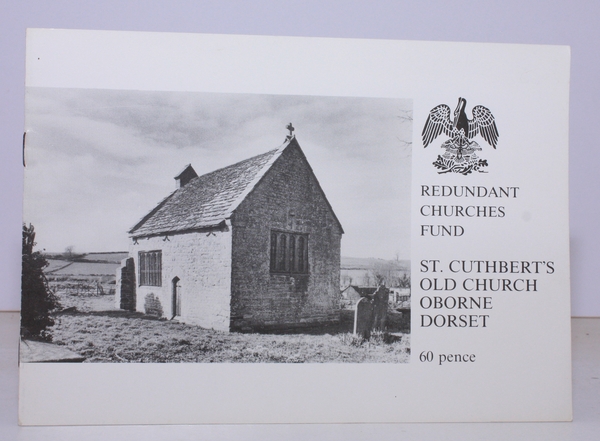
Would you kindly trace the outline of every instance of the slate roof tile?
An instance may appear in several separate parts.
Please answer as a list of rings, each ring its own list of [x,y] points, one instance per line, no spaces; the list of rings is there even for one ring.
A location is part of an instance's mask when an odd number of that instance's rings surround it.
[[[137,237],[154,235],[213,227],[218,225],[230,216],[232,212],[271,166],[274,161],[291,142],[287,141],[281,147],[198,177],[191,179],[185,186],[178,189],[162,201],[129,231],[130,235]]]

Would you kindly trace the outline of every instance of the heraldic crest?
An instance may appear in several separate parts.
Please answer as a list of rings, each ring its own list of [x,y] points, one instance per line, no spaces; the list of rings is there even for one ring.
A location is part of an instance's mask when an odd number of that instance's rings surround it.
[[[439,169],[438,174],[452,172],[467,175],[474,171],[485,172],[481,169],[488,165],[487,160],[479,158],[475,152],[483,150],[478,143],[471,140],[478,134],[495,149],[498,141],[499,136],[494,117],[488,108],[480,105],[473,107],[472,111],[473,119],[468,119],[465,111],[466,99],[460,97],[452,119],[450,118],[451,110],[448,105],[441,104],[433,108],[430,112],[422,132],[423,146],[427,147],[434,139],[442,133],[451,138],[440,145],[446,150],[443,155],[439,155],[433,165]]]

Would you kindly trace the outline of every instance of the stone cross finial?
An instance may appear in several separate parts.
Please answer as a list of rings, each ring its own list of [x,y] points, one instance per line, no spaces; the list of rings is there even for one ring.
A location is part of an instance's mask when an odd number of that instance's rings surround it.
[[[286,127],[289,131],[290,132],[288,137],[291,138],[293,136],[293,132],[295,129],[292,124],[291,121]]]

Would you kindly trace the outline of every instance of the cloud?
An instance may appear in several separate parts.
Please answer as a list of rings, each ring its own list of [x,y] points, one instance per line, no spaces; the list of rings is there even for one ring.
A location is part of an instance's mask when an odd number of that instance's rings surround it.
[[[51,250],[59,251],[72,244],[80,251],[105,251],[127,249],[126,230],[174,188],[173,176],[190,161],[198,173],[202,174],[264,152],[282,144],[287,133],[285,126],[291,121],[296,128],[295,133],[328,198],[346,230],[342,243],[344,255],[388,258],[409,248],[410,144],[412,138],[411,101],[393,99],[160,92],[29,88],[26,97],[27,155],[25,221],[35,224],[40,244]]]

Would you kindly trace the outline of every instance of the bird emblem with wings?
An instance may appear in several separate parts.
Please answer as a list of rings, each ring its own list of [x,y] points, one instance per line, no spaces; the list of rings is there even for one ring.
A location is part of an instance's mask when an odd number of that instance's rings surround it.
[[[430,112],[422,132],[423,144],[425,148],[443,133],[451,138],[440,145],[447,150],[443,155],[439,155],[433,165],[440,170],[438,173],[456,172],[466,175],[474,171],[483,172],[482,168],[488,165],[487,161],[478,157],[475,152],[482,150],[478,143],[472,140],[478,134],[495,149],[498,141],[499,136],[494,117],[488,108],[480,105],[473,107],[472,112],[473,118],[469,120],[465,111],[466,99],[460,97],[452,119],[450,118],[451,110],[449,106],[441,104],[433,108]]]

